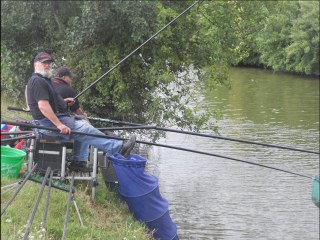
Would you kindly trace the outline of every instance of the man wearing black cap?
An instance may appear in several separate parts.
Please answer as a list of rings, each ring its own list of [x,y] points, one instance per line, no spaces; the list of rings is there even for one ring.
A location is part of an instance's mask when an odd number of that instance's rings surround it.
[[[58,94],[64,98],[69,98],[69,97],[73,98],[76,96],[76,92],[71,86],[73,80],[75,76],[68,68],[64,67],[60,67],[57,71],[55,78],[52,81],[55,88]],[[74,141],[74,147],[80,150],[73,155],[74,160],[69,167],[72,170],[80,170],[84,171],[85,170],[92,171],[91,165],[88,169],[85,163],[87,161],[89,154],[89,144],[82,142]],[[78,116],[89,122],[87,115],[83,111],[80,106],[80,102],[76,99],[72,106],[69,106],[69,110],[74,113]]]
[[[77,95],[75,90],[71,87],[72,81],[77,76],[66,67],[62,67],[58,69],[58,70],[55,77],[52,81],[55,88],[59,95],[60,94],[63,98],[67,98],[69,97],[73,98]],[[86,115],[82,109],[81,108],[78,99],[76,99],[73,105],[69,107],[70,111],[74,113],[83,116],[84,120],[88,120]]]
[[[77,134],[74,134],[70,131],[83,132],[93,134],[98,134],[103,135],[103,133],[91,125],[87,121],[80,119],[76,119],[67,113],[66,114],[67,102],[73,102],[72,98],[63,99],[56,91],[50,79],[51,65],[53,58],[48,53],[40,52],[34,59],[34,72],[28,82],[27,87],[27,99],[31,114],[35,123],[48,127],[58,128],[59,132],[55,132],[41,129],[38,130],[41,136],[54,136],[61,140],[74,140],[81,143],[89,144],[98,148],[111,155],[118,152],[126,157],[129,155],[135,144],[135,135],[131,136],[129,140],[125,142],[121,140],[109,139]],[[77,161],[74,165],[79,167],[79,170],[85,166],[87,159],[83,159],[82,161]],[[74,155],[81,154],[79,146],[74,146]]]
[[[49,95],[48,89],[50,90],[54,88],[50,78],[52,74],[51,64],[54,60],[49,54],[44,52],[39,52],[34,60],[34,72],[28,82],[27,87],[27,99],[29,108],[32,115],[35,119],[40,119],[49,114],[57,112],[62,113],[67,112],[67,103],[72,103],[74,99],[70,98],[64,99],[60,96],[53,92]],[[60,129],[63,133],[67,133],[66,128],[61,125],[61,129]],[[58,123],[59,121],[52,116],[54,122]],[[30,96],[29,93],[32,88],[32,92],[33,96]],[[52,113],[49,108],[47,108],[51,106],[53,111]],[[41,99],[42,101],[37,102],[37,99]],[[42,113],[43,110],[46,113]]]

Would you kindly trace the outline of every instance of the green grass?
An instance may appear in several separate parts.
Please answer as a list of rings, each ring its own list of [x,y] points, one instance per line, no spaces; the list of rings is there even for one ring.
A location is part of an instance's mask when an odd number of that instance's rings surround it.
[[[89,195],[90,189],[89,185],[83,183],[77,186],[75,194],[76,200],[84,226],[81,227],[74,205],[70,204],[70,213],[67,228],[67,239],[128,239],[147,240],[153,239],[149,231],[140,223],[134,219],[128,210],[127,206],[119,198],[117,193],[108,189],[101,178],[97,189],[95,202],[92,202]],[[42,184],[28,181],[6,211],[1,217],[1,239],[21,239],[25,231],[25,227],[34,207],[41,185]],[[45,239],[62,239],[68,197],[68,193],[52,187],[47,219]],[[43,216],[46,196],[47,194],[47,187],[46,187],[37,210],[29,235],[30,239],[41,239],[41,224]],[[5,204],[16,190],[14,189],[1,196],[1,209]],[[17,181],[16,180],[1,177],[1,187]]]
[[[15,120],[20,119],[30,120],[32,119],[30,114],[28,113],[23,112],[19,111],[7,110],[8,105],[9,106],[13,106],[23,108],[27,107],[26,106],[25,102],[24,104],[24,99],[20,99],[19,101],[12,101],[10,98],[10,96],[8,96],[2,92],[1,93],[1,120],[12,121],[17,121]]]

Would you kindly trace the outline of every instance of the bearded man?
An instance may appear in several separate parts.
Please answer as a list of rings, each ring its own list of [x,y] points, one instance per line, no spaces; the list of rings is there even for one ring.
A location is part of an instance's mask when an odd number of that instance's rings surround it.
[[[119,140],[102,138],[79,134],[72,134],[72,131],[83,132],[91,134],[98,134],[103,135],[103,133],[91,125],[86,121],[82,119],[78,119],[71,115],[67,111],[67,104],[75,102],[73,98],[69,98],[63,99],[56,91],[50,78],[51,76],[51,64],[54,60],[47,52],[39,52],[34,59],[34,72],[30,78],[27,85],[27,101],[34,123],[37,124],[48,127],[56,127],[60,133],[41,129],[38,129],[40,136],[47,137],[45,136],[55,137],[60,140],[73,140],[79,144],[75,144],[73,152],[74,158],[70,166],[73,171],[91,171],[86,167],[87,159],[87,151],[82,151],[81,143],[86,144],[90,144],[111,155],[119,152],[126,157],[129,155],[135,144],[136,138],[134,135],[126,142]]]

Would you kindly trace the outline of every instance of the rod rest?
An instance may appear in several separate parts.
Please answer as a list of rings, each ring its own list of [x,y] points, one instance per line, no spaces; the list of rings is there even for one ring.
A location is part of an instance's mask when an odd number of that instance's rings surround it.
[[[53,180],[51,184],[52,187],[66,192],[69,192],[70,188],[70,185],[65,184],[57,181]],[[29,180],[30,180],[37,183],[42,183],[44,177],[36,174],[34,174],[30,176]],[[72,193],[75,193],[76,188],[73,185],[72,189]],[[49,184],[49,179],[48,179],[45,184],[48,186]]]

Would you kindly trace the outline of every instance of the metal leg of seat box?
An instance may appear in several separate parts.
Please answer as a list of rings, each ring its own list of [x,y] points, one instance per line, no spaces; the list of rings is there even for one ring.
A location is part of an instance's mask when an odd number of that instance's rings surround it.
[[[28,152],[28,172],[31,172],[32,167],[33,169],[34,159],[34,155],[35,143],[35,139],[31,139],[30,142],[30,146]]]
[[[93,164],[92,181],[92,197],[91,195],[92,201],[95,201],[95,195],[97,183],[97,167],[98,163],[97,165],[98,159],[98,150],[99,149],[95,148],[93,150]]]
[[[75,207],[78,218],[80,222],[81,226],[84,226],[81,216],[79,210],[77,206],[76,199],[73,193],[72,198],[72,200]]]
[[[105,168],[107,167],[107,163],[105,155],[103,151],[98,151],[98,164],[100,168]]]
[[[61,168],[61,172],[60,181],[63,182],[64,182],[65,178],[66,167],[66,163],[67,149],[66,145],[63,145],[62,148],[62,157]]]

